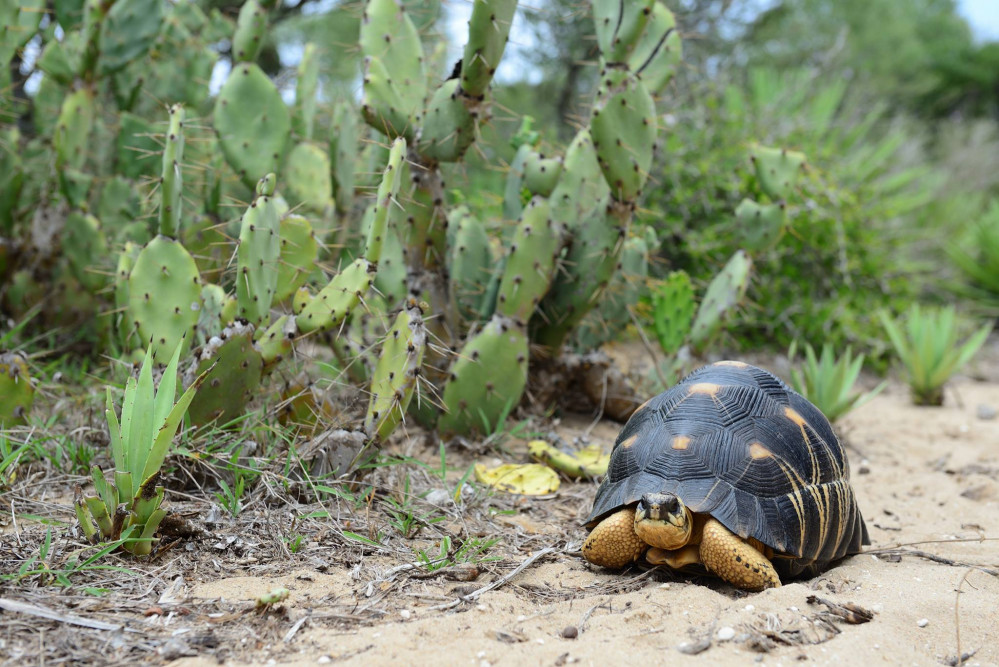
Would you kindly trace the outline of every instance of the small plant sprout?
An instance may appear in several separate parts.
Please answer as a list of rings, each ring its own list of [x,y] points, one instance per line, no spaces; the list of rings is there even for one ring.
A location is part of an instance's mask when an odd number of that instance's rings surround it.
[[[165,490],[157,485],[168,450],[186,411],[207,372],[198,377],[175,404],[177,371],[182,345],[178,345],[154,393],[152,369],[153,359],[151,348],[146,353],[138,378],[130,377],[126,384],[120,416],[116,412],[109,386],[107,390],[106,413],[115,468],[113,482],[109,482],[96,464],[91,470],[97,496],[84,496],[81,486],[76,488],[75,510],[81,527],[89,540],[122,540],[122,548],[136,555],[148,555],[152,548],[153,535],[167,512],[161,508]]]
[[[821,354],[817,357],[812,345],[805,343],[805,359],[800,368],[792,368],[791,375],[793,388],[818,407],[829,420],[834,423],[842,416],[870,400],[883,390],[888,382],[883,382],[872,391],[864,393],[854,392],[853,388],[863,367],[864,357],[863,353],[853,358],[852,349],[848,347],[844,354],[837,359],[831,345],[823,345]],[[788,351],[789,360],[794,364],[797,348],[796,340]]]
[[[881,320],[898,356],[906,368],[907,379],[915,405],[943,405],[943,387],[950,377],[968,363],[984,343],[992,329],[992,324],[986,324],[965,339],[963,344],[959,344],[961,326],[953,306],[941,308],[922,308],[915,303],[907,314],[904,329],[885,312],[880,313]]]

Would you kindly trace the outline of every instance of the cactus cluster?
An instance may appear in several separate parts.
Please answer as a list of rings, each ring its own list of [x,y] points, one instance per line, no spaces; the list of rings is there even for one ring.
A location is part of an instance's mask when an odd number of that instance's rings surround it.
[[[87,1],[79,17],[55,15],[67,38],[48,41],[40,60],[43,73],[32,107],[39,135],[29,140],[3,128],[0,215],[5,236],[32,241],[12,244],[4,265],[4,305],[27,300],[39,271],[68,284],[76,308],[91,308],[104,349],[122,358],[165,364],[178,354],[183,383],[204,382],[186,414],[195,425],[232,423],[272,384],[268,379],[304,345],[329,347],[351,379],[368,393],[368,409],[353,429],[364,447],[383,441],[410,416],[449,435],[489,430],[519,402],[528,384],[533,352],[557,357],[568,342],[583,349],[599,345],[617,330],[642,291],[656,239],[632,228],[632,220],[649,177],[659,132],[654,100],[671,79],[681,54],[674,18],[660,0],[593,2],[601,62],[590,115],[565,150],[542,144],[528,119],[515,139],[518,153],[507,175],[503,219],[485,219],[446,190],[445,175],[469,150],[491,118],[489,88],[507,44],[517,0],[474,0],[462,61],[452,77],[442,80],[411,16],[399,0],[366,0],[359,36],[363,65],[362,99],[356,109],[349,99],[321,108],[319,46],[307,45],[297,72],[294,104],[288,104],[278,86],[255,61],[269,33],[273,2],[247,0],[235,21],[186,0]],[[764,191],[779,193],[794,181],[796,155],[761,151],[754,157]],[[26,0],[5,24],[0,55],[14,54],[40,28]],[[232,44],[233,67],[214,100],[206,86],[217,55],[211,45],[224,39]],[[733,298],[719,286],[702,307],[706,335]],[[35,159],[47,141],[55,148],[54,178],[35,177]],[[744,265],[725,274],[736,294],[748,270]],[[772,219],[771,212],[746,209],[747,219]]]

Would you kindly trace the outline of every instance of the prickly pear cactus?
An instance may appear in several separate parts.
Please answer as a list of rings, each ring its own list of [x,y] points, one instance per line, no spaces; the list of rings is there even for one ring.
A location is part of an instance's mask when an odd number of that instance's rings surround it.
[[[693,287],[688,275],[682,271],[674,271],[666,277],[652,294],[654,331],[661,348],[666,355],[673,355],[684,345],[690,332],[695,312],[696,304]]]
[[[738,225],[737,229],[742,238],[742,246],[751,251],[766,251],[777,244],[785,229],[785,206],[782,201],[774,204],[760,204],[748,198],[742,200],[735,212]]]
[[[193,424],[200,427],[214,421],[221,427],[244,414],[246,404],[253,398],[260,383],[263,365],[262,357],[253,344],[254,326],[235,322],[226,327],[217,337],[212,338],[197,352],[195,360],[185,374],[186,387],[203,373],[208,372],[196,397],[188,408],[188,414]]]
[[[707,345],[741,301],[748,287],[752,263],[747,253],[741,250],[735,253],[723,269],[711,282],[699,308],[690,333],[690,342],[695,351],[700,351]]]
[[[780,200],[787,197],[805,166],[806,156],[802,153],[776,148],[771,148],[757,145],[753,147],[750,153],[750,158],[755,168],[757,179],[762,190],[773,200]]]
[[[32,405],[35,392],[27,364],[23,356],[15,352],[0,353],[0,426],[9,427],[25,423],[27,415]]]
[[[364,432],[372,440],[383,441],[395,430],[401,421],[416,391],[420,370],[428,336],[423,324],[422,311],[419,304],[411,302],[397,317],[393,326],[382,344],[380,357],[371,380],[371,398],[364,424]]]
[[[280,223],[277,205],[273,198],[276,179],[273,174],[269,174],[260,180],[257,187],[257,197],[244,214],[241,225],[237,258],[237,277],[236,282],[238,310],[240,316],[256,326],[269,319],[269,314],[276,290],[279,276],[278,265],[281,250]]]

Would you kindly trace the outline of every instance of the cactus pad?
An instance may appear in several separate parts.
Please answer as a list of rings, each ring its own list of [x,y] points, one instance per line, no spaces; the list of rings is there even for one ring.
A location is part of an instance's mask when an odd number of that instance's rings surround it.
[[[199,317],[201,285],[196,263],[184,247],[177,241],[160,235],[153,239],[138,255],[128,281],[128,312],[137,329],[144,346],[151,343],[156,363],[166,363],[183,338],[183,349],[189,346]]]
[[[652,294],[653,306],[652,315],[655,335],[664,354],[672,355],[679,351],[687,339],[694,316],[696,304],[692,285],[688,274],[682,271],[676,271],[669,274]]]
[[[785,228],[784,203],[779,203],[762,205],[748,198],[742,201],[736,209],[737,229],[739,234],[742,238],[742,245],[746,248],[753,251],[762,251],[772,248],[779,240]]]
[[[546,158],[542,155],[532,151],[526,158],[524,164],[524,186],[533,194],[548,197],[554,189],[559,179],[562,168],[562,158]]]
[[[369,438],[376,441],[385,441],[402,420],[417,387],[419,372],[426,346],[427,336],[423,323],[422,312],[418,304],[412,302],[400,312],[382,344],[380,357],[371,380],[371,398],[364,424],[364,431]]]
[[[67,259],[72,273],[84,288],[92,293],[99,291],[109,284],[109,271],[102,268],[101,263],[107,256],[107,242],[97,218],[91,215],[75,211],[67,216],[62,236],[63,252]]]
[[[305,47],[302,59],[298,66],[296,86],[296,96],[292,119],[294,133],[302,139],[308,141],[312,139],[317,106],[317,94],[320,62],[317,47],[309,42]]]
[[[755,168],[757,179],[762,190],[770,197],[775,200],[782,200],[786,197],[797,181],[798,177],[805,165],[806,157],[803,153],[791,151],[784,149],[755,146],[751,149],[750,158]]]
[[[535,198],[526,207],[511,243],[504,272],[500,284],[496,311],[525,325],[550,286],[560,244],[560,233],[550,216],[550,207],[547,199]]]
[[[345,103],[339,103],[334,108],[329,137],[329,153],[332,163],[331,177],[333,186],[333,195],[339,212],[348,212],[352,209],[355,183],[355,166],[358,162],[359,142],[356,112],[353,107]]]
[[[492,430],[497,427],[501,417],[517,406],[526,386],[528,367],[528,342],[525,330],[510,319],[496,314],[478,334],[469,339],[459,354],[458,360],[451,369],[450,376],[445,385],[442,398],[447,412],[439,417],[438,427],[442,433],[465,434]]]
[[[435,91],[427,110],[418,147],[420,153],[430,159],[445,162],[453,162],[459,160],[475,138],[475,116],[468,110],[463,99],[458,93],[459,87],[458,80],[452,79],[445,82]]]
[[[373,279],[372,273],[375,268],[366,260],[360,257],[337,275],[315,297],[310,297],[300,289],[295,297],[293,306],[297,314],[296,323],[301,333],[309,333],[319,330],[328,330],[339,325],[360,302],[362,296],[369,288]]]
[[[643,34],[639,42],[629,58],[629,68],[643,83],[652,95],[661,91],[672,79],[682,59],[682,44],[674,16],[662,2],[656,2],[653,7]]]
[[[648,177],[657,131],[655,106],[652,97],[640,81],[606,69],[601,76],[602,80],[591,118],[591,132],[601,168],[614,198],[620,202],[633,203],[640,193]]]
[[[281,247],[279,214],[274,198],[262,193],[273,192],[273,174],[258,184],[258,196],[248,208],[242,218],[237,256],[237,273],[236,284],[239,316],[257,326],[268,320],[278,281],[278,263]]]
[[[593,0],[593,19],[598,44],[605,61],[613,64],[625,62],[636,47],[646,28],[655,0],[630,0],[626,2],[619,0]]]
[[[263,363],[260,355],[253,345],[253,326],[236,322],[223,330],[218,337],[214,337],[198,351],[196,359],[185,374],[185,386],[210,368],[195,398],[188,408],[188,414],[194,426],[202,426],[217,420],[218,425],[223,425],[244,414],[244,409],[260,384]]]
[[[234,68],[219,94],[214,112],[214,125],[223,153],[229,163],[246,186],[254,187],[258,179],[270,172],[277,172],[290,137],[291,124],[289,111],[277,89],[264,72],[254,64],[242,63]]]
[[[691,330],[690,339],[692,346],[695,350],[703,349],[741,301],[748,287],[752,263],[745,251],[739,250],[730,259],[724,268],[711,282],[699,308]]]
[[[268,17],[266,11],[257,0],[246,0],[240,9],[237,20],[236,30],[233,36],[231,49],[233,58],[236,62],[254,62],[262,46],[268,25]]]
[[[389,86],[396,101],[391,105],[396,107],[394,111],[410,121],[402,126],[391,122],[394,132],[391,136],[399,136],[418,115],[425,101],[427,86],[422,46],[418,32],[405,10],[394,0],[369,0],[365,7],[360,28],[360,42],[362,53],[382,65],[383,73],[379,72],[379,78],[384,77],[384,81],[378,84]],[[365,112],[366,120],[377,130],[384,131],[376,116],[375,123]],[[374,100],[369,100],[369,85],[365,81],[365,107]],[[376,103],[374,107],[380,111],[380,103]]]
[[[34,389],[27,364],[22,355],[14,352],[0,354],[0,426],[9,427],[24,423],[34,399]]]
[[[291,214],[284,217],[280,222],[280,251],[278,263],[278,274],[274,297],[275,302],[283,301],[295,293],[305,282],[309,274],[313,271],[318,253],[318,244],[311,225],[307,219],[301,216]]]
[[[449,218],[449,230],[454,230],[449,259],[448,273],[450,282],[450,293],[459,314],[465,321],[473,321],[477,317],[487,286],[490,281],[494,264],[489,237],[483,224],[463,206],[453,210]]]
[[[460,85],[465,94],[474,99],[481,99],[489,85],[502,57],[508,38],[517,5],[517,0],[475,0],[469,24],[469,36],[465,46],[460,76]]]
[[[319,146],[307,143],[300,143],[293,148],[289,154],[285,166],[285,176],[283,180],[283,191],[291,207],[303,206],[307,211],[322,215],[333,208],[330,158]]]
[[[163,1],[159,0],[130,0],[113,4],[100,25],[100,49],[99,72],[104,75],[120,70],[132,61],[140,58],[149,50],[161,28]]]

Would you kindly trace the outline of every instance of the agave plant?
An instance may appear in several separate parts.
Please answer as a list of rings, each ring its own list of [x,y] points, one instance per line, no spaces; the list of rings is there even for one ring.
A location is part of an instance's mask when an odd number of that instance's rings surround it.
[[[984,326],[959,343],[961,326],[953,306],[941,308],[923,308],[914,303],[907,314],[904,328],[882,310],[880,318],[897,354],[905,366],[914,404],[920,405],[943,405],[943,387],[950,377],[964,366],[982,346],[993,328],[991,323]]]
[[[151,552],[153,535],[167,512],[161,508],[165,490],[158,486],[160,471],[174,436],[207,371],[195,380],[176,403],[177,369],[183,344],[177,346],[155,390],[152,371],[153,357],[152,346],[147,350],[138,378],[130,377],[127,381],[119,419],[112,400],[111,389],[107,389],[106,415],[115,467],[113,482],[107,480],[102,470],[95,465],[91,470],[97,496],[83,497],[82,488],[77,487],[75,506],[77,517],[87,538],[93,542],[98,533],[103,540],[122,540],[122,548],[136,555],[147,555]]]
[[[853,358],[852,349],[848,347],[843,355],[837,359],[832,346],[828,344],[823,345],[821,354],[817,356],[812,346],[805,343],[805,360],[800,368],[792,368],[791,373],[793,388],[818,407],[831,422],[836,422],[839,418],[873,398],[883,390],[888,382],[883,382],[871,391],[864,393],[852,391],[865,360],[863,353]],[[796,340],[788,351],[789,358],[794,365],[797,348]]]
[[[958,291],[974,299],[992,315],[999,311],[999,200],[996,200],[983,216],[973,224],[969,232],[966,244],[955,244],[948,247],[948,252],[955,265],[965,277],[965,283],[959,287]]]

